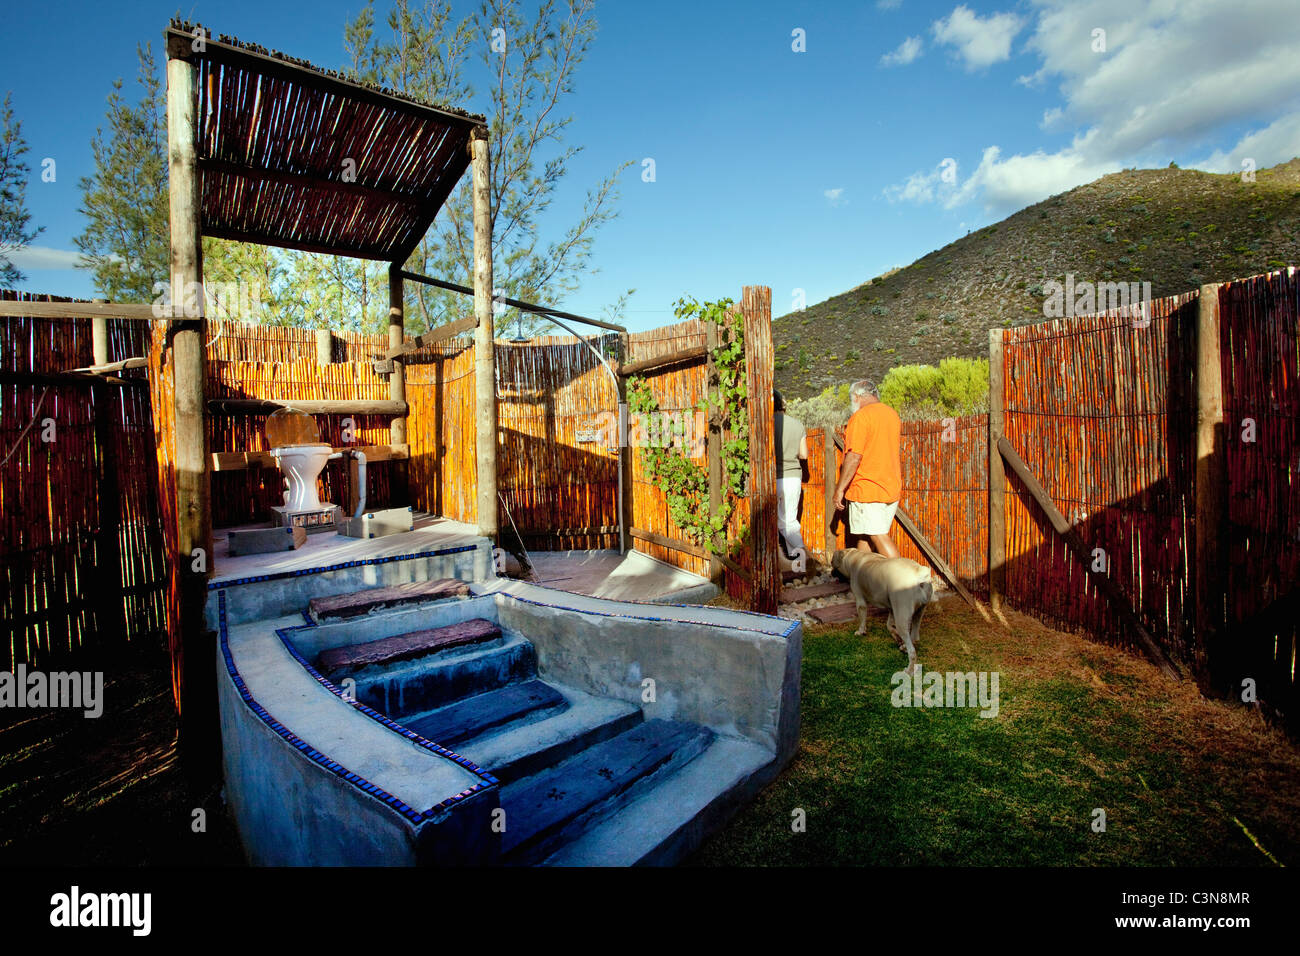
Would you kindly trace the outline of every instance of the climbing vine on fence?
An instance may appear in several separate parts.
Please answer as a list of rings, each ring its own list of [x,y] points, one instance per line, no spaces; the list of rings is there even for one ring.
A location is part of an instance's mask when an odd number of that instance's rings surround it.
[[[696,318],[719,326],[718,344],[710,353],[718,380],[709,384],[698,406],[712,421],[715,416],[722,422],[723,438],[720,448],[724,494],[717,512],[711,511],[707,470],[690,460],[681,440],[686,428],[680,421],[669,428],[642,429],[650,437],[642,451],[646,477],[664,490],[671,519],[688,537],[703,544],[712,554],[725,550],[716,546],[739,499],[745,495],[750,464],[749,433],[744,358],[743,317],[731,299],[701,303],[690,297],[677,301],[674,312],[678,319]],[[643,378],[631,378],[628,383],[629,411],[644,421],[659,412],[659,403]]]

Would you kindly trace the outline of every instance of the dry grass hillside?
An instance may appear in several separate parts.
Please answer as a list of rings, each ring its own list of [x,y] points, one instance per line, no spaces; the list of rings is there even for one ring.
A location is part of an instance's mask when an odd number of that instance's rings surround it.
[[[791,397],[807,397],[829,385],[866,376],[879,378],[892,366],[916,363],[936,364],[942,357],[987,355],[987,329],[1043,321],[1043,283],[1073,272],[1076,282],[1150,282],[1154,298],[1180,293],[1205,283],[1252,275],[1300,262],[1300,160],[1256,172],[1254,182],[1243,182],[1240,174],[1214,174],[1176,168],[1122,171],[1050,198],[849,291],[773,321],[777,385]]]

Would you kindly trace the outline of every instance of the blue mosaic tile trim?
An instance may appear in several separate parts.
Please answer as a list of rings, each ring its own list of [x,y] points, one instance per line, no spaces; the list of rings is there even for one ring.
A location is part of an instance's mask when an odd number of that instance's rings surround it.
[[[259,719],[308,758],[364,792],[376,797],[413,824],[421,824],[465,799],[499,783],[496,779],[467,760],[430,742],[355,701],[347,701],[367,715],[373,717],[419,745],[455,761],[481,778],[479,783],[423,811],[416,810],[381,788],[347,769],[295,735],[254,699],[234,664],[229,644],[224,588],[218,595],[219,636],[222,653],[229,674],[243,701]],[[339,697],[346,700],[338,689],[308,667],[314,677]],[[283,633],[276,631],[280,638],[301,663],[302,659],[287,641]]]
[[[230,580],[225,579],[209,581],[208,590],[216,590],[253,583],[276,580],[341,570],[354,567],[377,565],[386,563],[447,555],[476,550],[478,545],[465,545],[459,547],[440,549],[416,553],[350,561],[331,565],[251,576],[245,578]]]
[[[801,625],[798,620],[791,621],[785,631],[778,634],[763,629],[705,621],[685,621],[674,618],[649,615],[621,614],[614,612],[574,607],[566,604],[544,602],[504,591],[494,591],[480,596],[501,596],[527,604],[584,614],[633,620],[644,620],[669,624],[694,625],[739,630],[775,637],[787,638]],[[632,604],[642,607],[672,607],[699,608],[712,611],[721,610],[702,605],[668,605],[651,602],[643,602],[598,598],[575,594],[576,597],[621,604]],[[787,620],[773,615],[757,615],[762,617],[780,620]],[[756,612],[731,612],[751,614]]]

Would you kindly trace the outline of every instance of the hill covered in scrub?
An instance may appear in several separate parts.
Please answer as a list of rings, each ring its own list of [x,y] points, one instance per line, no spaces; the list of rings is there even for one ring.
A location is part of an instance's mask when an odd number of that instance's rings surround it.
[[[777,385],[789,398],[816,395],[829,385],[869,376],[879,381],[891,367],[908,364],[937,364],[945,356],[987,357],[987,329],[1043,322],[1044,283],[1073,273],[1076,282],[1150,282],[1153,298],[1189,291],[1202,284],[1252,275],[1300,262],[1300,160],[1257,171],[1253,182],[1243,182],[1241,174],[1214,174],[1176,168],[1124,170],[1042,201],[842,294],[773,321]]]

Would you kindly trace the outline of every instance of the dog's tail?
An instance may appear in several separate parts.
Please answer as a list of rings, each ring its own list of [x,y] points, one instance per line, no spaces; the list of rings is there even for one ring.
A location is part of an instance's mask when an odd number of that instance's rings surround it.
[[[933,586],[932,581],[928,578],[915,586],[918,599],[915,603],[909,624],[909,631],[914,647],[919,641],[920,622],[926,606],[933,601]]]

